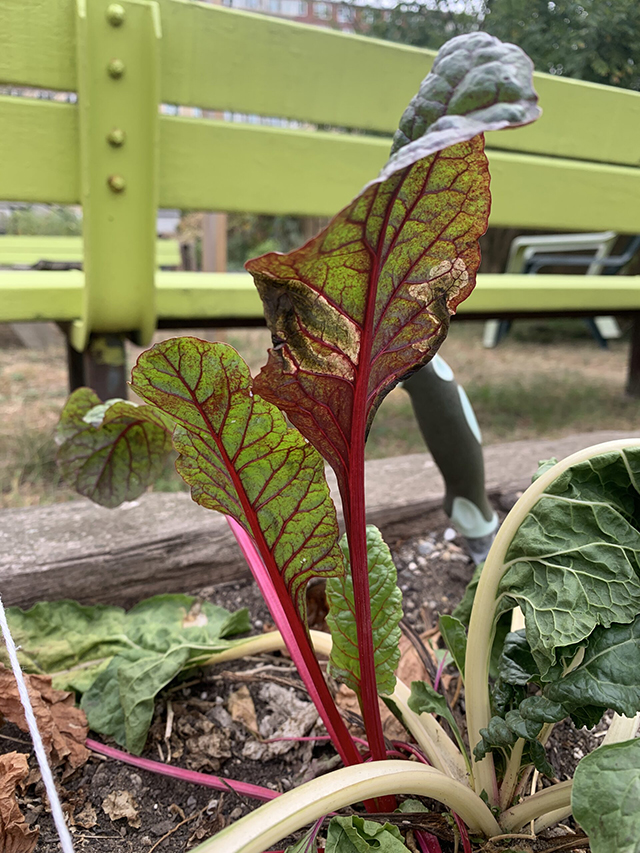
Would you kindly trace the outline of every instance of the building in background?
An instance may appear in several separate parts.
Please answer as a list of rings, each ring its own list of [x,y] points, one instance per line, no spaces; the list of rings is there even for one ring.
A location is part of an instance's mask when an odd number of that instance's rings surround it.
[[[223,5],[238,9],[286,18],[301,23],[336,29],[350,33],[354,31],[353,25],[356,14],[360,14],[360,10],[349,4],[327,0],[212,0],[218,5]]]

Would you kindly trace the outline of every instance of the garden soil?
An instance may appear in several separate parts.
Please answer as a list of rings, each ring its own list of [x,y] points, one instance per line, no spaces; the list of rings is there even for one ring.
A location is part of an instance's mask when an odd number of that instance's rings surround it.
[[[288,731],[303,737],[324,735],[290,659],[284,654],[274,654],[218,665],[171,686],[160,695],[144,756],[154,760],[259,785],[281,792],[339,766],[333,749],[323,741],[261,743],[263,739]],[[92,753],[87,763],[59,784],[76,851],[101,853],[184,853],[257,806],[256,802],[227,791],[221,792],[157,775]],[[441,511],[432,513],[425,520],[423,534],[415,536],[415,528],[389,542],[398,568],[398,580],[403,592],[406,627],[400,676],[406,682],[425,677],[425,668],[407,634],[419,634],[429,656],[438,645],[437,614],[450,612],[462,596],[474,567]],[[11,723],[0,727],[0,755],[15,751],[27,754],[30,772],[17,801],[30,827],[40,828],[35,853],[57,853],[60,849],[28,737]],[[599,744],[599,732],[576,731],[567,725],[558,726],[547,750],[559,780],[570,778],[578,759]],[[232,610],[248,606],[255,634],[272,629],[270,617],[255,586],[249,581],[199,590],[201,596]],[[326,612],[322,586],[310,587],[308,604],[311,627],[323,629]],[[337,699],[354,733],[362,736],[355,697],[341,687]],[[444,683],[462,721],[463,701],[454,669],[446,671]],[[446,853],[454,849],[449,825],[436,815],[431,818]],[[384,730],[389,739],[406,737],[393,718],[387,717]],[[518,496],[502,495],[500,511],[507,511]],[[18,847],[11,853],[26,853]]]

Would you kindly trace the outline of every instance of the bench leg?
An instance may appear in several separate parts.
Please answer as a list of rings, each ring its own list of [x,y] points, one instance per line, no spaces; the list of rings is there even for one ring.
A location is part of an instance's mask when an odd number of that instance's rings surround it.
[[[127,398],[127,374],[124,335],[92,335],[86,350],[81,353],[76,351],[67,343],[69,386],[71,392],[79,387],[88,386],[96,392],[102,401],[114,398]]]
[[[628,366],[628,372],[626,392],[628,396],[636,397],[640,397],[640,315],[635,315],[633,321],[631,336],[630,352]]]

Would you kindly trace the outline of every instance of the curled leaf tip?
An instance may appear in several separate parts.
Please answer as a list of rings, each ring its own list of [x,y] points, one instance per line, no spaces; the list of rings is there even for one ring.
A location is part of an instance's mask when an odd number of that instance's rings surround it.
[[[454,37],[441,48],[430,71],[404,113],[393,140],[390,158],[377,180],[383,180],[421,158],[484,132],[529,124],[541,115],[532,81],[533,64],[524,51],[516,45],[505,43],[487,33],[480,32]]]

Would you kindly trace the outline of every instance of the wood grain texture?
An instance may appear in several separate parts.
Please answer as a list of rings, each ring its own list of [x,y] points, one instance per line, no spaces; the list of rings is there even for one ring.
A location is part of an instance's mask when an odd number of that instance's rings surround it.
[[[208,585],[247,578],[247,568],[224,518],[193,503],[187,494],[152,493],[112,511],[81,500],[44,507],[7,510],[0,513],[0,587],[5,605],[29,606],[39,600],[73,598],[87,604],[101,602],[129,606],[147,596],[165,592],[191,592]],[[440,475],[428,453],[367,462],[367,520],[379,526],[388,542],[397,536],[422,535],[430,532],[428,514],[440,508],[444,492]],[[565,456],[591,444],[626,437],[621,432],[600,432],[570,436],[556,440],[511,442],[485,448],[486,483],[489,494],[523,490],[528,485],[540,459]],[[337,503],[335,479],[329,471],[328,480]]]

